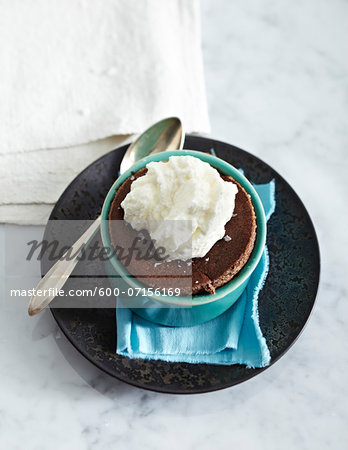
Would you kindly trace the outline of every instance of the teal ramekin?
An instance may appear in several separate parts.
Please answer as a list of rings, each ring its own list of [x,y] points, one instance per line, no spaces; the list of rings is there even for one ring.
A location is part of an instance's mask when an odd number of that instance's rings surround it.
[[[130,309],[140,316],[152,322],[158,323],[169,326],[190,326],[209,321],[220,315],[233,305],[245,289],[251,275],[255,269],[260,259],[265,246],[266,238],[266,220],[264,210],[260,198],[251,184],[240,171],[220,158],[206,153],[189,150],[179,150],[160,153],[149,156],[140,160],[118,178],[109,191],[105,199],[101,215],[101,233],[103,245],[108,248],[112,248],[109,232],[108,219],[111,204],[117,190],[122,183],[135,172],[145,167],[149,162],[167,160],[171,156],[181,156],[190,155],[208,163],[224,175],[232,176],[246,191],[250,196],[255,211],[257,227],[255,244],[252,252],[246,264],[241,270],[231,281],[216,289],[215,294],[196,295],[192,297],[162,296],[164,295],[138,296],[132,300]],[[107,273],[113,286],[120,288],[120,281],[125,288],[147,288],[138,279],[130,275],[127,270],[120,262],[115,255],[105,262]]]

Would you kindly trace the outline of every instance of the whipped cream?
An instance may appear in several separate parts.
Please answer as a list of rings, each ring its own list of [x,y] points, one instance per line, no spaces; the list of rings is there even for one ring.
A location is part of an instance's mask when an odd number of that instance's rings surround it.
[[[195,257],[204,257],[216,242],[225,236],[225,224],[231,219],[234,209],[235,199],[238,189],[234,183],[223,180],[216,169],[198,158],[188,155],[186,156],[171,156],[167,162],[152,162],[146,165],[148,170],[146,174],[133,181],[130,191],[121,204],[124,211],[124,218],[136,230],[146,229],[154,241],[156,247],[164,247],[169,260],[179,259],[184,260]]]

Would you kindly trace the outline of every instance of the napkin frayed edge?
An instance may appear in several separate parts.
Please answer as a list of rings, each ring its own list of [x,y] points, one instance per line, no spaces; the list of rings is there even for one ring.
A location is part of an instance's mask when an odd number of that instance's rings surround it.
[[[255,331],[261,344],[264,348],[264,353],[260,352],[261,360],[260,365],[255,366],[249,362],[242,358],[237,359],[232,362],[228,362],[222,358],[214,362],[204,361],[200,361],[199,364],[230,365],[238,364],[246,366],[246,368],[262,368],[269,365],[271,358],[266,340],[262,333],[262,331],[259,323],[258,302],[258,297],[266,281],[269,271],[269,254],[267,245],[264,250],[265,256],[265,266],[262,274],[253,290],[252,309],[252,313],[251,318],[254,322],[255,326]],[[135,359],[160,360],[168,362],[182,362],[180,356],[175,354],[167,354],[160,352],[154,352],[150,355],[138,352],[134,352],[128,346],[124,346],[122,349],[118,349],[117,353],[123,356],[131,357]],[[223,347],[222,349],[217,351],[218,354],[220,351],[222,356],[224,350],[236,351],[237,349],[230,347]],[[209,353],[201,352],[189,353],[192,355],[196,354],[199,355],[209,355]],[[184,362],[188,364],[197,364],[197,362]],[[178,356],[177,361],[172,360],[177,356]],[[246,308],[244,314],[248,313]]]

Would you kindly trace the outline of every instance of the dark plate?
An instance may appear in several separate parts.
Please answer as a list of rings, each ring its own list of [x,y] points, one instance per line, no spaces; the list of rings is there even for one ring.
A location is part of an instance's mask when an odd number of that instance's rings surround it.
[[[231,145],[202,137],[188,136],[185,142],[185,148],[208,152],[213,148],[217,156],[236,166],[244,169],[246,177],[255,183],[265,183],[274,178],[276,182],[276,210],[268,224],[267,242],[270,255],[270,270],[264,287],[260,294],[259,303],[260,324],[270,350],[272,364],[287,351],[299,335],[309,317],[315,300],[319,280],[320,262],[318,242],[310,217],[298,196],[285,180],[269,166],[254,156]],[[72,309],[54,308],[54,302],[51,311],[59,326],[70,341],[83,355],[98,367],[114,377],[136,386],[156,391],[170,393],[200,393],[225,388],[244,381],[260,373],[263,369],[249,369],[241,365],[224,366],[200,364],[174,363],[131,359],[115,354],[116,336],[115,309]],[[94,219],[100,213],[103,201],[118,172],[120,163],[127,147],[125,146],[109,153],[96,161],[87,168],[72,182],[61,196],[52,212],[50,219]],[[43,267],[43,273],[48,269]]]

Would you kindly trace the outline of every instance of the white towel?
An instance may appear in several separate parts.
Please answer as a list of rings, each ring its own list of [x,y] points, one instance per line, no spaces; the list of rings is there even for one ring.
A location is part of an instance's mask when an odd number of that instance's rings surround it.
[[[19,210],[23,205],[23,214],[39,205],[42,217],[39,222],[45,222],[42,204],[52,205],[70,180],[91,161],[124,140],[120,135],[113,141],[86,144],[109,136],[139,133],[152,123],[166,116],[177,115],[181,117],[187,131],[209,131],[209,126],[204,86],[200,40],[199,0],[105,0],[98,2],[90,0],[1,0],[0,35],[0,221],[38,223],[37,216],[31,213],[25,217]],[[77,146],[67,152],[63,147]],[[19,209],[12,206],[20,203]]]
[[[130,140],[123,136],[114,136],[109,138],[91,143],[73,147],[45,150],[28,151],[20,153],[9,153],[0,155],[0,222],[37,225],[45,224],[55,203],[65,188],[85,167],[104,154]]]

